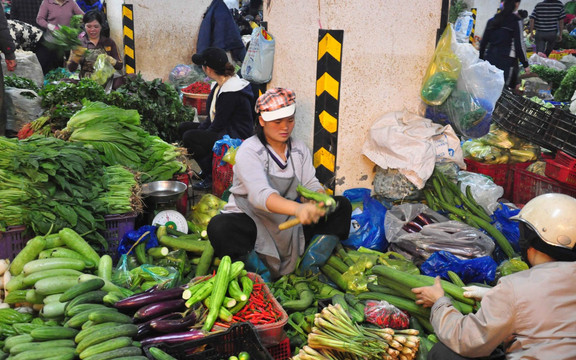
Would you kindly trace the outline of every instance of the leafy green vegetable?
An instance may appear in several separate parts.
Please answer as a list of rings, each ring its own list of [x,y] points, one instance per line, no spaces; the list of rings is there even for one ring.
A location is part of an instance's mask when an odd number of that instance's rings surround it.
[[[56,50],[62,53],[69,51],[77,47],[82,45],[81,41],[78,37],[82,29],[78,28],[74,28],[67,26],[63,25],[58,28],[51,33],[51,35],[47,36],[45,41],[45,45],[49,48]]]
[[[542,65],[531,65],[530,68],[531,72],[535,73],[539,77],[550,85],[552,91],[556,90],[560,85],[567,72],[566,70],[559,70],[555,69]]]
[[[10,87],[22,89],[27,89],[32,90],[38,93],[40,89],[39,88],[36,84],[35,82],[30,79],[22,77],[16,75],[12,75],[12,76],[9,75],[4,77],[4,83],[5,87]]]
[[[102,86],[90,79],[84,78],[77,83],[69,82],[59,82],[55,84],[46,84],[39,94],[42,98],[42,107],[48,109],[54,106],[76,102],[80,104],[83,99],[87,99],[91,101],[103,101],[106,97],[106,93]]]
[[[562,80],[559,87],[554,93],[554,100],[562,102],[566,101],[570,101],[570,100],[574,93],[576,89],[576,67],[571,67],[567,72],[565,76]]]
[[[82,29],[83,23],[83,15],[77,14],[79,15],[73,15],[71,18],[70,23],[70,27],[76,29]]]

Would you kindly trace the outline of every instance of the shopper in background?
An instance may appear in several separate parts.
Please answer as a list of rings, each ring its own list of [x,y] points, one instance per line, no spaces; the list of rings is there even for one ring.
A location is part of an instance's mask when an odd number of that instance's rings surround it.
[[[15,44],[10,34],[7,20],[3,10],[0,15],[0,51],[4,54],[7,71],[14,71],[17,65],[16,58],[14,53],[15,49]],[[6,136],[6,126],[7,122],[6,109],[4,103],[4,76],[2,73],[2,69],[0,66],[0,136]]]
[[[553,51],[556,41],[561,41],[564,27],[564,19],[566,15],[563,3],[558,0],[544,0],[536,5],[530,16],[530,26],[529,31],[530,35],[530,39],[535,41],[536,49],[536,53],[544,53],[547,57]]]
[[[576,276],[576,199],[564,194],[544,194],[531,199],[512,220],[519,221],[520,237],[519,242],[523,260],[532,268],[500,278],[497,285],[492,289],[474,286],[465,288],[464,296],[482,300],[478,312],[465,315],[461,314],[445,296],[438,277],[432,286],[411,289],[417,296],[416,304],[431,308],[431,323],[440,342],[433,347],[428,356],[432,360],[456,360],[488,356],[502,343],[508,359],[574,359],[576,355],[576,293],[573,286],[573,280]],[[501,356],[488,359],[505,358]]]
[[[78,5],[84,12],[88,12],[92,10],[95,10],[102,11],[103,6],[100,0],[76,0],[76,1]]]
[[[85,52],[72,51],[67,65],[69,71],[74,72],[80,65],[80,78],[90,77],[94,71],[94,65],[99,55],[103,54],[107,55],[106,59],[114,68],[118,72],[114,75],[114,79],[117,79],[116,84],[112,84],[113,89],[117,88],[121,83],[120,79],[122,75],[119,71],[123,70],[123,63],[120,57],[117,46],[113,40],[103,34],[108,31],[108,25],[102,12],[96,10],[92,10],[83,15],[83,22],[85,31],[80,37],[82,44],[82,50],[86,49]]]
[[[83,15],[84,13],[74,0],[43,0],[40,6],[36,19],[37,24],[45,31],[42,40],[39,42],[36,53],[38,59],[42,67],[44,74],[56,68],[64,66],[64,56],[68,54],[61,54],[57,51],[47,48],[43,43],[50,34],[61,26],[68,26],[73,15]]]
[[[323,235],[335,237],[335,241],[347,239],[350,230],[351,210],[350,202],[342,196],[337,197],[338,206],[335,211],[324,218],[325,210],[313,202],[300,202],[296,188],[300,184],[313,191],[324,192],[322,185],[316,177],[310,150],[302,141],[291,137],[295,124],[294,116],[296,108],[295,95],[292,90],[283,88],[272,88],[257,99],[256,110],[259,115],[256,127],[256,134],[244,141],[238,150],[235,159],[233,183],[230,189],[231,194],[222,212],[211,219],[207,229],[209,238],[215,250],[215,256],[229,255],[233,258],[243,259],[250,265],[254,257],[259,259],[266,265],[272,278],[291,273],[295,269],[298,259],[314,235]],[[301,224],[285,230],[279,230],[278,226],[292,216],[298,218]]]
[[[36,21],[38,13],[42,0],[12,0],[11,19],[18,20],[29,24],[38,27],[40,27]]]
[[[526,72],[529,72],[529,64],[526,56],[525,45],[523,38],[523,25],[521,17],[516,12],[520,4],[520,0],[505,0],[503,4],[503,8],[492,18],[488,22],[483,36],[480,43],[479,57],[500,69],[504,72],[505,85],[510,88],[514,89],[518,82],[517,74],[518,62],[521,62]]]
[[[234,139],[245,139],[253,133],[254,124],[253,111],[254,97],[250,83],[236,75],[235,68],[229,61],[225,50],[218,48],[210,47],[199,53],[193,55],[192,60],[196,65],[201,65],[207,76],[216,82],[206,100],[206,106],[208,113],[206,120],[201,123],[193,122],[185,122],[179,125],[179,132],[182,137],[182,142],[202,170],[200,174],[202,181],[193,185],[196,190],[210,190],[212,185],[212,150],[215,142],[227,134]]]

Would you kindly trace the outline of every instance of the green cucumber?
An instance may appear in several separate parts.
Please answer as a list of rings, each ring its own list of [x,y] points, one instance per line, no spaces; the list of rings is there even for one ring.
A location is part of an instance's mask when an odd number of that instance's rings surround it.
[[[47,341],[35,342],[23,343],[15,345],[10,349],[10,355],[16,355],[22,352],[29,350],[36,350],[52,348],[65,347],[70,347],[75,348],[76,344],[74,340],[68,339],[61,339],[57,340],[51,340]]]
[[[26,292],[26,302],[28,302],[32,304],[43,304],[44,302],[45,296],[37,293],[34,289],[28,289]]]
[[[42,359],[46,360],[50,358],[57,357],[62,358],[60,357],[70,358],[69,355],[75,355],[75,349],[71,347],[57,347],[53,348],[49,348],[36,350],[28,350],[20,353],[14,356],[11,356],[11,360],[33,360]]]
[[[95,311],[89,314],[88,319],[95,324],[110,322],[114,321],[120,323],[130,324],[134,321],[132,317],[121,313],[115,309],[113,309],[117,311]]]
[[[147,253],[155,259],[160,259],[165,257],[169,253],[169,249],[167,247],[161,246],[157,246],[159,247],[153,247],[149,249],[148,249]]]
[[[81,312],[88,310],[94,310],[99,309],[108,308],[107,306],[103,304],[84,303],[73,306],[72,308],[67,307],[69,308],[66,309],[65,315],[69,317],[72,317],[76,315]]]
[[[159,240],[160,244],[168,247],[174,249],[182,249],[197,255],[201,255],[206,248],[206,244],[211,244],[205,240],[198,240],[187,238],[183,236],[176,238],[169,236],[161,236]]]
[[[60,302],[65,302],[73,299],[79,295],[90,291],[94,291],[99,290],[105,285],[105,281],[99,278],[95,278],[84,282],[80,282],[75,285],[64,292],[60,298]]]
[[[78,280],[78,276],[56,276],[54,277],[41,279],[35,283],[34,288],[39,294],[44,295],[49,295],[64,292],[73,286],[77,284]]]
[[[32,287],[38,281],[45,278],[49,278],[57,276],[78,276],[82,275],[82,272],[77,270],[71,269],[63,269],[57,268],[59,269],[51,269],[37,272],[26,275],[22,280],[26,287]]]
[[[88,348],[96,344],[115,338],[123,336],[129,336],[133,337],[137,334],[138,328],[135,324],[125,324],[116,327],[116,328],[111,330],[107,328],[101,329],[90,334],[84,338],[81,342],[77,344],[77,352],[81,353]]]
[[[66,247],[56,247],[51,249],[47,249],[43,251],[39,254],[39,258],[71,258],[80,260],[85,262],[87,268],[93,268],[97,265],[91,260],[78,253],[77,251],[70,249]]]
[[[132,337],[122,336],[124,337],[119,337],[107,340],[97,344],[91,346],[82,351],[79,355],[80,359],[84,359],[91,356],[108,351],[110,351],[129,346],[132,344]]]
[[[87,357],[82,360],[105,360],[116,359],[125,357],[129,357],[142,355],[142,349],[138,347],[134,346],[129,346],[113,350],[104,352],[94,355]]]
[[[4,344],[4,350],[8,352],[10,351],[13,346],[24,343],[29,343],[33,341],[33,339],[31,335],[27,334],[21,334],[23,335],[18,335],[7,337]]]
[[[20,290],[15,290],[8,292],[8,293],[4,299],[4,302],[8,304],[14,304],[23,303],[27,301],[26,297],[28,290],[22,289],[18,289]]]
[[[175,360],[177,359],[173,357],[162,350],[156,347],[150,347],[148,350],[149,353],[153,356],[155,360]]]
[[[78,330],[67,327],[61,326],[44,326],[32,330],[29,335],[36,341],[56,340],[60,339],[74,339],[78,332]]]
[[[77,344],[81,341],[88,335],[103,328],[114,328],[122,324],[115,322],[104,322],[106,323],[94,324],[86,328],[84,328],[76,335],[75,339],[74,339]]]
[[[59,299],[62,293],[55,293],[57,294],[48,295],[44,297],[43,302],[45,304],[51,303],[54,302],[59,302]]]
[[[91,309],[83,311],[75,315],[67,320],[64,326],[74,328],[80,328],[85,322],[90,320],[89,315],[96,312],[113,312],[114,314],[118,314],[118,310],[111,308],[103,308],[101,309]]]
[[[44,236],[37,236],[30,240],[29,240],[22,250],[15,256],[11,263],[9,268],[10,272],[13,276],[19,275],[23,270],[26,264],[33,260],[37,258],[40,252],[44,249],[46,242]]]
[[[12,325],[12,326],[17,333],[21,335],[22,334],[29,334],[31,330],[45,325],[33,323],[16,323]]]
[[[64,246],[65,245],[63,241],[58,234],[51,234],[45,237],[45,247],[43,248],[47,249]]]
[[[73,230],[69,228],[65,228],[59,231],[60,238],[63,240],[67,247],[76,251],[82,255],[86,258],[90,260],[95,264],[99,264],[100,257],[93,247],[81,237],[78,233]]]
[[[91,291],[80,295],[69,301],[67,306],[66,311],[70,308],[74,307],[76,305],[86,303],[99,304],[103,304],[103,299],[107,292],[100,290],[95,291]]]
[[[111,281],[112,275],[112,268],[113,262],[111,256],[107,254],[105,254],[100,257],[100,261],[98,265],[97,274],[100,278],[105,279],[103,280]]]
[[[72,269],[80,271],[84,270],[86,266],[84,261],[76,259],[64,258],[49,258],[43,259],[32,260],[27,263],[23,266],[22,272],[27,275],[35,272],[52,269]]]
[[[43,307],[40,312],[40,315],[45,318],[52,318],[63,317],[65,312],[65,308],[67,304],[67,302],[51,302],[53,303],[45,304]]]

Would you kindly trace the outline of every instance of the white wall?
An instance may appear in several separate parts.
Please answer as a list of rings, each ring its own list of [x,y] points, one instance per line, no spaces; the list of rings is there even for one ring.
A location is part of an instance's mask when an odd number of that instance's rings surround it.
[[[481,37],[484,31],[487,21],[495,15],[499,7],[501,0],[466,0],[466,3],[470,6],[467,8],[477,8],[477,18],[475,30],[475,34]],[[520,4],[519,9],[523,9],[528,11],[528,14],[532,14],[531,13],[537,3],[541,2],[543,0],[522,0]],[[571,0],[561,0],[565,4]]]

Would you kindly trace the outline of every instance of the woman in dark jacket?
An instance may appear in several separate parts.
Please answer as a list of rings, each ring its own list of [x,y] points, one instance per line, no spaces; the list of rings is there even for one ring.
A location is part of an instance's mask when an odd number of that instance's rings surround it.
[[[214,80],[215,84],[207,100],[206,106],[208,114],[207,119],[201,123],[187,122],[180,124],[179,131],[182,136],[183,145],[188,149],[188,153],[195,159],[201,170],[202,182],[193,185],[195,189],[210,190],[212,181],[211,175],[212,151],[215,142],[227,134],[234,139],[245,139],[253,134],[254,125],[253,114],[254,97],[250,83],[236,75],[234,66],[229,62],[226,52],[221,49],[211,47],[193,56],[192,60],[196,65],[201,65],[207,76]]]
[[[517,83],[518,67],[518,61],[520,61],[527,72],[529,72],[529,66],[527,58],[523,36],[523,26],[522,19],[515,13],[520,5],[520,0],[505,0],[501,11],[488,21],[485,31],[480,44],[480,58],[489,62],[504,72],[504,78],[506,86],[510,88],[515,88]]]

